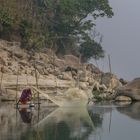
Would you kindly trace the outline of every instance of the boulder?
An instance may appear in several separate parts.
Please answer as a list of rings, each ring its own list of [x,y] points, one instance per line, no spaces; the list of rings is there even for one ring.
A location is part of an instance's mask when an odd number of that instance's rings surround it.
[[[40,53],[40,60],[44,62],[46,65],[49,61],[48,55],[44,54],[45,53]]]
[[[25,67],[26,66],[28,66],[28,62],[24,60],[20,60],[22,61],[19,61],[19,65],[20,64]]]
[[[93,91],[99,91],[104,92],[102,91],[106,92],[107,91],[107,87],[103,84],[101,84],[97,81],[94,81],[93,86],[92,84],[93,88]]]
[[[132,101],[130,97],[126,96],[117,96],[115,100],[116,101]]]
[[[71,72],[66,72],[68,73],[63,72],[62,74],[63,76],[62,80],[72,80],[72,76]]]
[[[55,59],[54,60],[53,64],[57,67],[62,67],[60,68],[65,67],[65,61],[61,59],[57,59],[59,58]]]
[[[0,71],[3,73],[11,73],[11,71],[8,67],[4,66],[5,67],[1,67]]]
[[[89,77],[87,82],[88,82],[91,87],[93,85],[95,80],[91,77]]]
[[[42,75],[44,75],[44,68],[40,66],[37,66],[37,68],[38,72]]]
[[[12,53],[13,55],[19,59],[26,59],[27,58],[27,54],[23,51],[25,50],[23,50],[19,47],[13,46]]]
[[[118,78],[116,78],[118,77],[113,74],[109,73],[104,73],[103,75],[102,73],[101,80],[101,84],[104,84],[107,88],[112,90],[115,89],[116,89],[122,86],[122,85]]]
[[[66,55],[64,56],[66,63],[66,65],[73,67],[77,67],[81,65],[80,64],[79,62],[80,62],[78,57],[71,55]]]
[[[88,82],[89,77],[87,76],[86,72],[82,72],[84,73],[80,73],[79,76],[79,81],[84,82]]]
[[[92,64],[87,64],[86,66],[86,70],[91,72],[92,73],[98,74],[103,73],[98,69],[100,68],[98,68]]]
[[[118,90],[115,97],[116,98],[119,96],[125,96],[129,97],[133,100],[138,101],[140,101],[140,78],[138,78],[134,79],[134,80],[130,82],[126,85],[118,89]]]
[[[86,82],[80,82],[80,86],[79,84],[80,89],[85,90],[89,89],[88,88],[88,85],[90,85]]]
[[[119,81],[123,84],[121,85],[126,85],[128,82],[122,78],[119,79]]]
[[[4,58],[0,57],[0,64],[2,65],[6,65],[6,60]]]

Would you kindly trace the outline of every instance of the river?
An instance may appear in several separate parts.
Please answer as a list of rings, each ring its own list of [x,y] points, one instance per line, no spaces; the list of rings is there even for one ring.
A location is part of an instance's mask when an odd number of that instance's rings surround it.
[[[104,103],[99,103],[89,107],[62,107],[64,108],[50,107],[46,106],[43,102],[38,110],[38,107],[25,109],[15,109],[14,103],[0,103],[0,140],[133,140],[139,140],[140,134],[139,132],[140,128],[140,104],[139,102],[131,104],[125,105],[112,104]]]

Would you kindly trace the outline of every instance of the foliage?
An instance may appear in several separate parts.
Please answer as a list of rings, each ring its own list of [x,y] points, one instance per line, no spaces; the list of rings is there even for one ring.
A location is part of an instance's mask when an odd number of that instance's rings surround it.
[[[96,59],[102,56],[103,52],[101,45],[94,40],[96,39],[91,38],[89,32],[95,27],[94,21],[99,17],[105,17],[103,16],[112,17],[113,15],[112,9],[110,6],[108,0],[27,0],[18,0],[18,2],[15,0],[0,0],[1,5],[0,6],[0,35],[5,34],[6,30],[9,31],[9,36],[16,32],[18,37],[20,32],[20,37],[22,42],[22,46],[24,46],[29,49],[33,49],[40,48],[41,46],[45,47],[49,47],[55,50],[57,54],[62,53],[64,54],[67,53],[79,54],[81,52],[83,57],[87,60],[91,57]],[[93,53],[89,53],[88,49],[91,49]]]
[[[93,40],[86,40],[85,42],[81,44],[80,52],[81,54],[82,61],[86,61],[90,59],[91,57],[97,60],[98,59],[104,57],[104,52],[100,44],[96,42]]]

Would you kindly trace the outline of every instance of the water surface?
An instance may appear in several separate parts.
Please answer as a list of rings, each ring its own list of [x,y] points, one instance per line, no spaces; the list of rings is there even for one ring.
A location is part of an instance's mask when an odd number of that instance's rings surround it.
[[[86,108],[72,107],[67,107],[60,108],[48,107],[43,104],[42,103],[40,109],[36,108],[28,109],[14,109],[14,103],[0,103],[0,140],[94,140],[135,140],[139,140],[140,134],[139,129],[140,131],[140,103],[134,103],[130,105],[123,105],[101,104],[96,104],[92,106]]]

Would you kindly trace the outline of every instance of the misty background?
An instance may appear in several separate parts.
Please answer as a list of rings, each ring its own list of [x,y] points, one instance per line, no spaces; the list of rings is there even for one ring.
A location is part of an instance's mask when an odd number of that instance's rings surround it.
[[[112,73],[116,74],[119,78],[123,78],[127,80],[131,80],[137,77],[140,77],[140,26],[140,7],[139,9],[140,4],[140,0],[109,0],[110,4],[113,9],[114,15],[111,19],[105,18],[101,18],[97,19],[96,24],[96,30],[100,32],[103,36],[103,40],[102,45],[106,53],[106,57],[103,59],[99,61],[97,61],[99,68],[105,72],[109,71],[108,60],[108,55],[109,53],[111,57]],[[94,62],[93,62],[95,65],[95,60]]]

